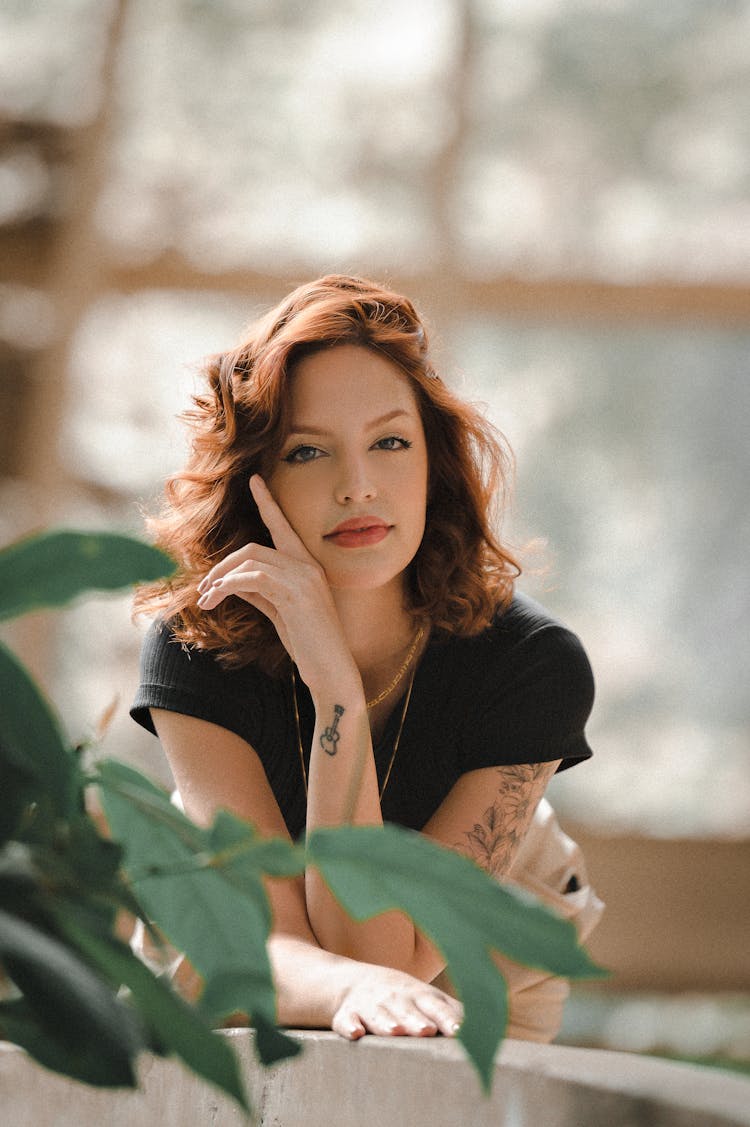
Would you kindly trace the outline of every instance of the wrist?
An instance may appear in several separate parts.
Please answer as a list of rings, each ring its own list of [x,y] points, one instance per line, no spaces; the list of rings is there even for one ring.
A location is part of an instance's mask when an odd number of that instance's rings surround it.
[[[333,1018],[349,992],[358,981],[362,968],[357,962],[324,950],[314,943],[291,936],[274,934],[269,939],[268,947],[277,993],[278,1018],[281,1024],[305,1026],[330,1027]]]
[[[338,667],[315,679],[312,684],[308,683],[308,687],[317,715],[324,718],[328,722],[330,712],[335,705],[345,708],[349,714],[362,712],[366,714],[366,702],[362,679],[355,665],[350,668]]]

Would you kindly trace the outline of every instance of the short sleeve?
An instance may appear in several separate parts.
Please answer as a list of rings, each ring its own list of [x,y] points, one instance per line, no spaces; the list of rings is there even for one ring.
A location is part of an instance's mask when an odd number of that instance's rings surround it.
[[[156,708],[177,712],[217,724],[235,733],[257,748],[262,739],[265,716],[265,696],[262,685],[263,675],[251,667],[235,670],[222,669],[211,654],[184,645],[174,638],[167,623],[156,621],[151,626],[145,637],[141,653],[140,682],[130,713],[133,719],[150,732],[156,734],[150,710]]]
[[[469,713],[470,722],[464,723],[460,751],[463,771],[489,766],[547,762],[561,758],[560,771],[592,755],[584,730],[594,701],[594,680],[588,658],[577,636],[559,624],[550,622],[499,647],[496,655],[488,648],[481,669],[475,669],[475,688]]]

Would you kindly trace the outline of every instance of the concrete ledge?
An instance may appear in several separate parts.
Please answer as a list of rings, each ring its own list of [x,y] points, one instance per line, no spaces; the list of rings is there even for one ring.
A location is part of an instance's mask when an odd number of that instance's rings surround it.
[[[255,1111],[255,1123],[267,1127],[452,1127],[745,1127],[750,1124],[750,1081],[727,1073],[614,1052],[506,1041],[499,1055],[491,1097],[484,1098],[475,1074],[457,1043],[443,1039],[394,1039],[367,1037],[353,1045],[327,1032],[294,1032],[305,1048],[300,1057],[265,1071],[255,1060],[251,1031],[229,1030],[220,1035],[229,1037],[239,1057]],[[249,1122],[235,1105],[172,1061],[145,1058],[140,1069],[142,1090],[113,1092],[92,1089],[45,1071],[12,1046],[0,1045],[0,1121],[9,1127],[164,1127],[244,1127]]]

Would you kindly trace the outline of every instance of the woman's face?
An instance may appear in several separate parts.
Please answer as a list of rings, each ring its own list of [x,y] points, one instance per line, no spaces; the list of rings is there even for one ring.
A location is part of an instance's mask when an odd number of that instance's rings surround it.
[[[313,557],[323,566],[331,588],[371,589],[395,582],[402,584],[404,572],[416,553],[424,533],[428,474],[426,443],[417,402],[407,377],[389,360],[368,348],[346,344],[312,354],[298,363],[291,382],[291,429],[267,483],[282,511]]]

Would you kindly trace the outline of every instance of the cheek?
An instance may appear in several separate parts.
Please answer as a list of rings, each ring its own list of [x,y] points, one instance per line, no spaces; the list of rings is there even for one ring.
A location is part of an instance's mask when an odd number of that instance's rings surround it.
[[[418,505],[423,517],[429,498],[429,492],[430,490],[428,468],[425,460],[424,464],[415,472],[411,485],[411,493],[414,499],[415,505]]]
[[[316,550],[319,546],[319,540],[316,534],[320,524],[320,518],[314,502],[313,491],[305,488],[303,484],[297,481],[293,483],[276,480],[275,484],[269,483],[269,489],[293,530],[299,537],[307,549],[316,558]]]
[[[300,482],[293,480],[288,467],[282,466],[266,479],[267,485],[274,499],[290,522],[295,511],[300,511]]]

